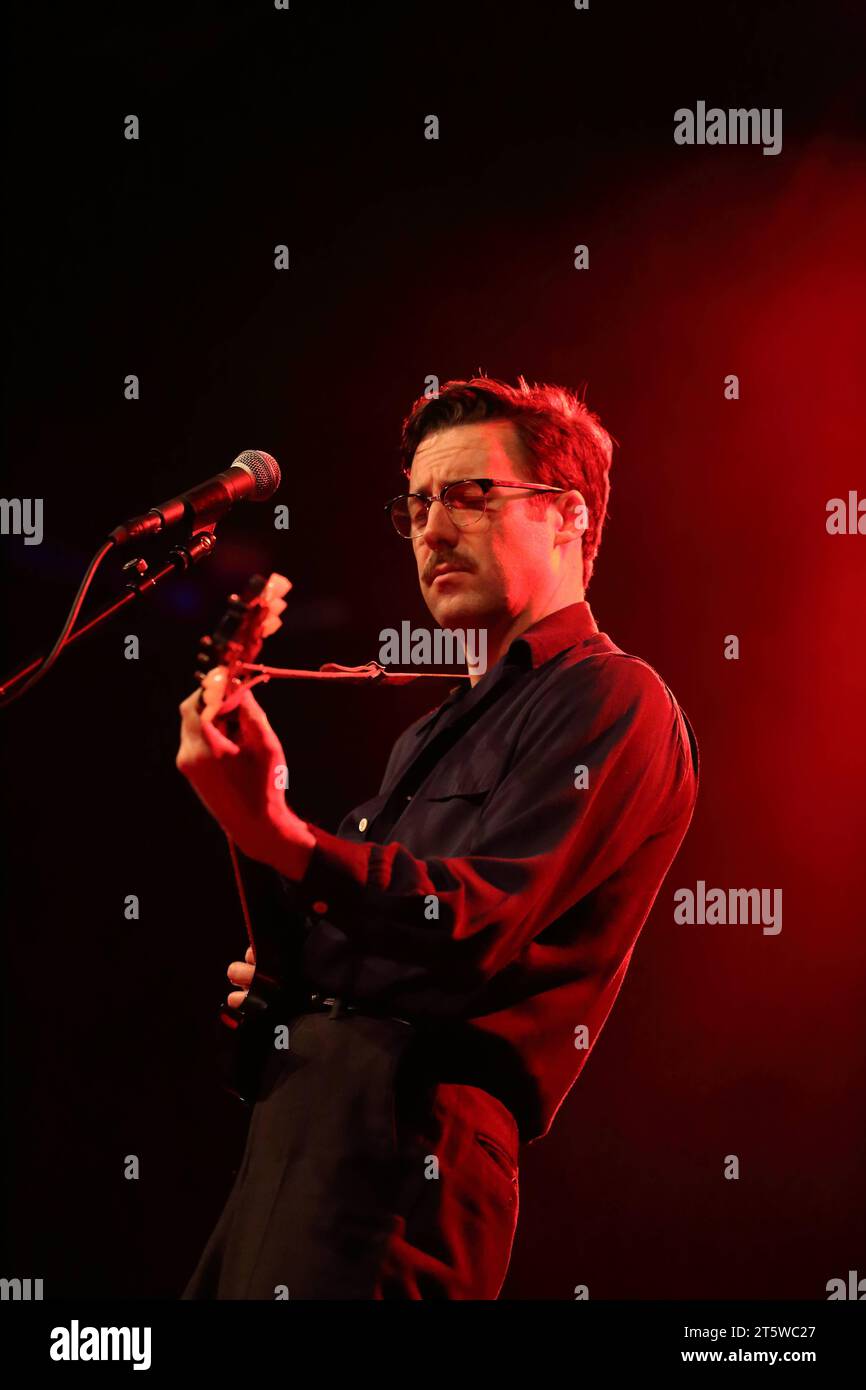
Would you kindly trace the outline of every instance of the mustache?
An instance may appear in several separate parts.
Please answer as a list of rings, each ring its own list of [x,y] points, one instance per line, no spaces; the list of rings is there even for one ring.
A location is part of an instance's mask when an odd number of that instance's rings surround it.
[[[422,578],[425,583],[431,583],[433,579],[435,571],[444,565],[449,569],[466,572],[472,572],[469,566],[455,559],[447,559],[439,557],[426,566],[423,572]]]

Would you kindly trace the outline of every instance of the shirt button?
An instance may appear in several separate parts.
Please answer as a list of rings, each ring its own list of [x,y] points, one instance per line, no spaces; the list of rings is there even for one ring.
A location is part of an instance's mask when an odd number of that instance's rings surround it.
[[[358,827],[359,831],[363,832],[366,831],[368,824],[368,819],[365,817],[360,820]]]
[[[320,916],[325,915],[328,911],[328,904],[325,902],[320,900],[312,903],[312,911]]]

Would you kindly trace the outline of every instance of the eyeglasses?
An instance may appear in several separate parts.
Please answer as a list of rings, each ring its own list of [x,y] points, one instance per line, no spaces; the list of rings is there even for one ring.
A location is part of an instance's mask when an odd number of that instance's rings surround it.
[[[519,481],[484,478],[454,480],[447,484],[439,494],[428,496],[421,492],[405,494],[394,498],[385,504],[385,511],[389,514],[395,528],[401,537],[410,539],[423,533],[426,526],[433,501],[441,501],[445,506],[453,523],[462,528],[476,524],[486,509],[488,492],[495,486],[538,492],[562,493],[564,488],[530,484]]]

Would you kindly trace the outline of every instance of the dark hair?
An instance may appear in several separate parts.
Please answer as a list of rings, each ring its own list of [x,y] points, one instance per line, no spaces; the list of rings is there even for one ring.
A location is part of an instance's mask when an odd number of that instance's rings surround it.
[[[401,462],[408,477],[414,455],[423,438],[440,430],[485,420],[511,420],[527,456],[531,480],[550,485],[579,489],[586,503],[588,524],[582,542],[584,589],[589,584],[600,543],[610,490],[609,477],[614,441],[591,410],[577,394],[559,386],[529,383],[520,375],[516,388],[483,375],[468,380],[448,381],[435,396],[420,395],[402,424]],[[530,501],[541,511],[548,505],[548,495],[540,493]]]

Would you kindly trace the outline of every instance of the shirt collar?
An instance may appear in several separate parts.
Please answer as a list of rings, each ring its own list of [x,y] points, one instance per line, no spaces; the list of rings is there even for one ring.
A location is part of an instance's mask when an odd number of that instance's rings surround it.
[[[531,626],[511,642],[505,656],[506,661],[525,660],[528,655],[531,666],[535,669],[559,653],[599,631],[588,602],[584,600],[566,606],[547,615]]]
[[[512,641],[497,666],[516,665],[536,669],[556,655],[597,632],[598,628],[588,602],[584,600],[555,611],[540,619]],[[495,668],[490,668],[473,687],[466,679],[453,688],[449,695],[415,731],[417,738],[426,733],[430,727],[458,703],[464,708],[463,701],[474,703],[488,683],[487,678]]]

